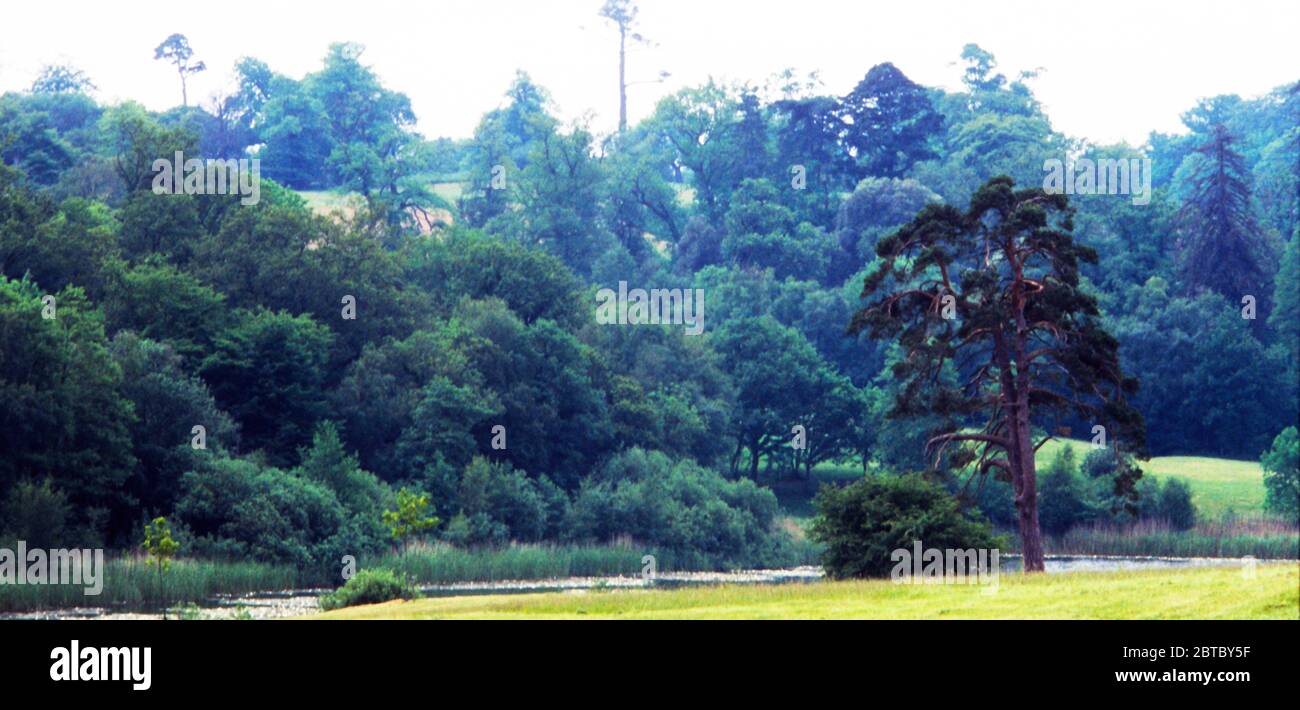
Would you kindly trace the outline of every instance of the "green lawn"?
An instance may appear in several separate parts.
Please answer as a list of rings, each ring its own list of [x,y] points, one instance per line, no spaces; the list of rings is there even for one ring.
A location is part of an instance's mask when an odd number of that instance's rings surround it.
[[[1259,564],[1252,579],[1236,568],[1032,575],[1008,574],[1001,577],[995,591],[991,587],[952,585],[900,585],[887,580],[829,582],[783,585],[734,585],[671,590],[602,591],[419,599],[343,609],[311,617],[329,619],[971,619],[1296,619],[1300,613],[1300,568],[1295,563]]]

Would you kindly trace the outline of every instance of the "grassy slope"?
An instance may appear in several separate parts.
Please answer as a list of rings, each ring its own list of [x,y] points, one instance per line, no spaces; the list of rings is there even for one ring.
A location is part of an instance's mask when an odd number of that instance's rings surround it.
[[[1004,619],[1117,619],[1254,618],[1295,619],[1300,615],[1300,567],[1291,563],[1258,566],[1254,579],[1247,579],[1238,568],[1206,568],[1190,570],[1003,576],[995,592],[979,586],[912,586],[895,584],[887,580],[828,582],[801,585],[727,586],[688,589],[480,596],[426,599],[349,608],[313,617],[329,619],[580,619],[603,618],[644,619]]]

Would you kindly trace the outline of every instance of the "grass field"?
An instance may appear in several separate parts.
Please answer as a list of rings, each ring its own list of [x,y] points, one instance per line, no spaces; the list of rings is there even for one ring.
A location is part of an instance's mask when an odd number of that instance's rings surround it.
[[[997,588],[958,585],[912,586],[881,580],[757,586],[737,585],[670,590],[643,590],[431,598],[348,608],[311,617],[330,619],[1292,619],[1300,616],[1300,567],[1293,563],[1259,565],[1251,579],[1240,568],[1206,568],[1186,570],[1001,576]]]

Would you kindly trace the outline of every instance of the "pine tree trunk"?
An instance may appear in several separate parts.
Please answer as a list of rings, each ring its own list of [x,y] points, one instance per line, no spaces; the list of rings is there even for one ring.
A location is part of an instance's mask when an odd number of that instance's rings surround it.
[[[1045,572],[1044,556],[1037,508],[1036,469],[1032,433],[1029,426],[1027,413],[1022,409],[1023,414],[1017,417],[1019,457],[1019,481],[1016,500],[1025,572]]]

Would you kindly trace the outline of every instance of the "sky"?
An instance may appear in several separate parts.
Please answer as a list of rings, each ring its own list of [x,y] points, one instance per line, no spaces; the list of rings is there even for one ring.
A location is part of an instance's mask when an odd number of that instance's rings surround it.
[[[1230,92],[1251,98],[1300,79],[1300,2],[1289,0],[1063,2],[970,0],[640,0],[639,29],[653,43],[628,54],[628,81],[654,80],[663,70],[671,74],[664,83],[641,83],[629,88],[630,121],[647,116],[659,97],[710,78],[759,85],[784,68],[819,72],[826,92],[844,95],[877,63],[890,61],[920,85],[960,89],[962,46],[972,41],[997,56],[1000,71],[1013,78],[1025,69],[1042,71],[1030,84],[1056,130],[1101,144],[1123,141],[1141,145],[1151,131],[1179,132],[1179,116],[1201,98]],[[233,63],[243,55],[262,59],[278,72],[298,78],[319,68],[330,42],[351,41],[367,46],[362,58],[388,87],[408,94],[425,137],[469,137],[484,112],[498,105],[518,68],[548,90],[562,120],[587,120],[598,133],[613,131],[617,121],[617,36],[611,24],[596,15],[603,0],[316,0],[309,2],[226,0],[220,3],[42,0],[6,4],[0,18],[0,92],[26,89],[43,65],[71,63],[93,78],[100,101],[135,100],[156,111],[180,104],[180,84],[173,66],[153,59],[153,48],[174,31],[184,34],[209,70],[190,79],[190,101],[203,103],[234,86]]]

